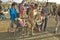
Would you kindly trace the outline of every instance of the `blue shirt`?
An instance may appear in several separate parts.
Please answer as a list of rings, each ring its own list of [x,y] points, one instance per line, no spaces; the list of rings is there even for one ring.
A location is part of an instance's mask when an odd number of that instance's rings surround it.
[[[15,20],[16,17],[17,19],[17,12],[15,8],[11,7],[9,11],[10,11],[10,18],[11,20]]]

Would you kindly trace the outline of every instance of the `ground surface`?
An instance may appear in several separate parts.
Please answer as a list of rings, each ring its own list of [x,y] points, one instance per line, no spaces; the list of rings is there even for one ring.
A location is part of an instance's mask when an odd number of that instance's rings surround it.
[[[58,33],[56,34],[53,33],[55,29],[56,24],[55,17],[51,16],[48,22],[47,31],[45,32],[35,33],[32,37],[24,35],[25,36],[18,35],[20,34],[15,33],[17,35],[14,35],[14,33],[8,33],[7,30],[8,32],[9,23],[10,25],[10,20],[9,19],[5,20],[3,20],[1,21],[0,19],[0,40],[60,40],[60,28],[59,26]],[[7,16],[7,18],[8,18],[8,17]]]

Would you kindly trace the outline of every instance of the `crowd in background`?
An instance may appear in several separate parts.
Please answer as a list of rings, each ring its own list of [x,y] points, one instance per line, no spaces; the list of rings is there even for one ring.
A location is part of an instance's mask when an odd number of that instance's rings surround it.
[[[58,27],[60,24],[59,25],[60,21],[60,6],[57,8],[56,4],[50,7],[48,3],[48,2],[45,4],[41,6],[42,5],[38,5],[38,3],[30,2],[25,2],[23,1],[22,3],[18,4],[14,2],[12,3],[10,9],[9,8],[10,19],[11,21],[9,31],[12,31],[13,33],[13,30],[17,30],[15,31],[20,30],[20,27],[22,27],[22,28],[26,26],[27,24],[28,31],[27,29],[28,34],[33,35],[34,31],[38,32],[42,31],[46,31],[47,24],[49,17],[49,15],[56,16],[57,25],[56,28],[56,33],[58,28]],[[2,8],[0,4],[0,18],[4,19],[5,21],[5,17],[3,11],[2,13]],[[25,29],[24,31],[26,31]],[[43,6],[43,7],[42,8],[42,6]],[[52,10],[53,10],[53,11],[52,12]]]

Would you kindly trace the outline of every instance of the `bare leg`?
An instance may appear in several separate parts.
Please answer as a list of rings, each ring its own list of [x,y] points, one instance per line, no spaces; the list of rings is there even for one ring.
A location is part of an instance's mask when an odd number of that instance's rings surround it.
[[[58,21],[57,24],[55,31],[57,32],[58,30],[59,24],[60,26],[60,21]]]

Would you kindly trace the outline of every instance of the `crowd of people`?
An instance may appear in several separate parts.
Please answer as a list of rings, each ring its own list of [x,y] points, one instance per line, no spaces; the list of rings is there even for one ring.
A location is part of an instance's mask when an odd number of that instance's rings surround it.
[[[33,3],[26,2],[28,3],[23,2],[18,5],[17,3],[13,2],[9,10],[10,18],[11,21],[9,31],[11,32],[12,30],[12,33],[15,29],[17,32],[17,29],[18,31],[21,26],[22,28],[26,26],[27,24],[28,31],[27,29],[28,34],[33,35],[34,31],[39,32],[43,30],[44,31],[46,31],[47,24],[48,20],[48,16],[51,15],[50,11],[52,10],[49,10],[49,8],[48,1],[41,9],[41,6],[40,6],[36,3],[31,2]],[[54,32],[57,32],[57,30],[60,24],[60,6],[58,7],[58,11],[56,5],[55,4],[53,7],[53,15],[56,16],[57,26],[56,27],[56,31]],[[0,19],[1,17],[4,18],[4,15],[2,11],[2,7],[0,7]],[[44,23],[44,27],[43,25]],[[24,31],[26,31],[25,29]],[[38,6],[39,6],[39,7],[38,8]],[[26,14],[26,15],[25,16],[25,14]]]

